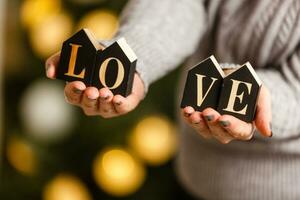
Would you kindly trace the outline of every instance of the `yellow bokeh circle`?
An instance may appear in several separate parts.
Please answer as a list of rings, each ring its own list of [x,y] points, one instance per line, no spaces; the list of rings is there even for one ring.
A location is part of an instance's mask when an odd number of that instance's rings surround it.
[[[110,194],[114,196],[125,196],[135,192],[141,186],[144,181],[145,177],[145,170],[141,163],[132,156],[129,152],[124,149],[120,148],[110,148],[99,153],[94,162],[93,167],[93,171],[95,180],[98,185],[105,191]]]
[[[174,126],[166,117],[158,116],[151,116],[142,120],[137,124],[129,138],[129,142],[130,146],[133,150],[139,157],[146,162],[151,165],[159,165],[163,164],[172,158],[176,151],[177,145],[177,137],[176,130]]]
[[[62,46],[62,43],[72,34],[73,24],[72,18],[68,15],[63,13],[60,14],[51,16],[44,20],[36,26],[30,31],[30,42],[33,49],[36,54],[42,58],[46,58],[51,55],[60,50]]]
[[[27,28],[32,28],[40,23],[46,18],[52,15],[55,15],[59,13],[61,9],[61,1],[59,0],[24,0],[21,6],[21,14],[20,14],[22,25]]]
[[[107,40],[112,38],[115,34],[118,29],[119,25],[118,16],[117,18],[116,14],[108,10],[95,10],[85,15],[80,21],[78,25],[78,29],[87,28],[91,30],[94,34],[97,39],[103,40]]]
[[[68,174],[60,174],[52,179],[45,187],[43,191],[43,200],[90,200],[92,199],[90,194],[88,190],[84,184],[76,177]]]
[[[32,175],[35,173],[37,166],[37,158],[33,148],[30,144],[23,139],[15,136],[10,138],[9,139],[7,145],[6,154],[7,152],[7,158],[10,164],[17,170],[22,173],[26,175]]]

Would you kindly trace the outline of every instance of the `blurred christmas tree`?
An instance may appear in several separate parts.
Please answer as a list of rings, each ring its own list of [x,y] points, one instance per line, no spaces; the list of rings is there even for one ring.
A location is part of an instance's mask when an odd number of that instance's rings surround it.
[[[44,60],[49,56],[59,50],[63,41],[79,29],[85,27],[91,29],[99,39],[111,39],[118,29],[118,17],[127,0],[30,0],[18,1],[7,1],[5,65],[5,97],[5,114],[4,122],[5,126],[4,161],[3,171],[1,179],[0,198],[9,200],[30,199],[61,200],[70,199],[74,200],[109,199],[121,198],[128,199],[191,199],[178,184],[174,170],[173,160],[177,145],[177,136],[175,122],[175,94],[178,70],[171,73],[151,86],[146,98],[135,111],[121,117],[110,119],[103,119],[99,117],[87,117],[79,109],[65,103],[63,93],[64,84],[60,81],[48,80],[44,78]]]

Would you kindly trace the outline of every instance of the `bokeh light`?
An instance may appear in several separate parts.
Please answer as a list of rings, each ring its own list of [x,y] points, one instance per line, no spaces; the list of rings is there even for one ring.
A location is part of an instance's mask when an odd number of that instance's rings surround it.
[[[145,177],[145,170],[142,164],[127,151],[121,148],[110,148],[99,153],[94,162],[93,168],[94,176],[96,182],[103,190],[112,195],[117,196],[125,196],[130,194],[134,192],[141,186],[144,181]]]
[[[177,137],[176,130],[174,126],[166,117],[158,116],[151,116],[142,120],[137,124],[129,138],[129,143],[134,152],[144,161],[151,165],[159,165],[163,164],[172,158],[176,150],[177,144]]]
[[[67,136],[73,126],[75,120],[74,115],[74,108],[66,103],[64,98],[63,89],[63,85],[59,82],[51,80],[45,79],[40,79],[35,81],[28,87],[23,96],[21,100],[21,118],[26,129],[26,133],[35,139],[42,142],[48,142],[57,141]]]
[[[99,4],[100,2],[104,2],[108,0],[70,0],[72,1],[79,4],[89,5],[92,4]]]
[[[52,15],[55,15],[59,13],[61,9],[61,1],[59,0],[24,0],[21,6],[21,14],[20,14],[22,25],[27,28],[32,28],[43,21],[46,18]]]
[[[64,95],[65,82],[61,80],[51,80],[45,78],[44,65],[47,58],[60,50],[64,42],[80,29],[85,28],[89,29],[98,40],[110,40],[114,38],[120,26],[119,15],[128,1],[122,0],[0,0],[0,4],[5,22],[2,32],[6,35],[4,50],[3,93],[2,98],[5,102],[2,119],[5,123],[2,136],[3,171],[1,179],[3,183],[0,189],[0,199],[86,200],[97,199],[173,199],[182,195],[171,164],[160,167],[146,168],[150,165],[155,167],[171,160],[176,148],[176,135],[173,124],[166,118],[154,115],[168,125],[163,125],[155,131],[153,127],[144,132],[145,126],[141,125],[143,120],[136,125],[137,120],[144,119],[144,115],[153,112],[153,108],[157,106],[157,95],[171,87],[177,77],[176,72],[157,82],[147,96],[148,100],[143,102],[142,112],[137,111],[122,117],[111,119],[103,119],[99,116],[90,117],[85,115],[80,107],[66,103]],[[171,109],[169,98],[164,98],[159,101],[158,107],[171,118],[175,117]],[[169,90],[168,96],[173,97],[173,90]],[[146,180],[148,171],[153,176]],[[115,147],[116,144],[122,144],[122,147]],[[102,150],[104,143],[108,147]],[[96,155],[95,149],[101,151]],[[155,123],[150,126],[160,126]]]
[[[111,11],[107,10],[95,10],[85,15],[80,21],[78,26],[78,30],[82,28],[87,28],[91,30],[94,34],[97,39],[103,40],[107,40],[112,38],[118,29],[119,24],[117,15]]]
[[[37,168],[37,158],[33,148],[26,140],[16,136],[12,136],[8,139],[7,144],[6,152],[7,154],[7,158],[10,164],[17,170],[23,174],[28,175],[33,175],[35,172]]]
[[[29,33],[30,39],[30,43],[35,53],[42,58],[46,58],[60,50],[63,42],[71,36],[73,27],[73,22],[71,17],[68,14],[63,13],[51,16],[45,19],[37,25],[33,27]]]
[[[43,200],[90,200],[92,199],[87,188],[86,187],[77,177],[67,174],[60,174],[53,178],[45,187],[43,193]]]

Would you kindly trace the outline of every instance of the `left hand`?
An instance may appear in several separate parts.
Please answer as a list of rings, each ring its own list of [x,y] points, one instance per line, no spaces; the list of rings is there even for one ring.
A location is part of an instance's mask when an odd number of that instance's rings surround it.
[[[272,137],[271,122],[272,115],[271,108],[271,100],[269,92],[265,86],[262,86],[258,99],[257,105],[256,116],[253,123],[247,123],[236,118],[230,115],[221,115],[215,110],[211,108],[207,108],[201,112],[195,111],[192,107],[188,106],[182,109],[182,114],[186,122],[194,128],[197,132],[200,135],[207,139],[210,138],[214,138],[221,142],[221,143],[226,144],[234,140],[249,140],[253,137],[255,126],[260,133],[264,136]]]
[[[95,87],[88,87],[81,81],[73,81],[66,84],[64,91],[67,102],[71,104],[76,106],[81,107],[84,113],[89,116],[100,116],[104,118],[110,118],[120,116],[126,114],[131,111],[135,109],[143,98],[145,94],[144,87],[144,83],[137,72],[134,75],[133,86],[131,94],[126,97],[119,95],[114,95],[110,89],[106,88],[102,88],[99,90]],[[46,76],[51,79],[55,79],[56,75],[56,72],[60,58],[60,51],[47,59],[46,64]]]

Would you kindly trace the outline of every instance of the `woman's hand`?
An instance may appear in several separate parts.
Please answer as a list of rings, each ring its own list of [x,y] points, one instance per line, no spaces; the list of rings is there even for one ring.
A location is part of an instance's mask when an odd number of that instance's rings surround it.
[[[221,143],[226,144],[233,140],[250,140],[253,135],[255,126],[261,134],[268,137],[272,136],[271,125],[272,112],[271,111],[271,100],[270,95],[266,87],[262,86],[258,99],[257,106],[256,116],[253,123],[247,123],[229,115],[220,115],[218,112],[211,108],[207,108],[201,112],[196,111],[191,107],[189,106],[182,109],[182,114],[186,122],[194,128],[197,132],[200,135],[207,139],[210,138],[214,138],[221,142]]]
[[[81,107],[85,114],[89,116],[93,116],[97,115],[101,116],[105,118],[109,118],[119,116],[127,113],[133,110],[139,103],[144,97],[144,85],[141,79],[137,73],[135,73],[134,77],[132,93],[128,96],[126,98],[120,95],[115,95],[107,88],[103,88],[99,90],[95,87],[87,87],[84,83],[80,81],[76,81],[72,82],[66,84],[64,91],[67,103]],[[46,64],[46,74],[48,78],[55,79],[56,70],[60,57],[60,51],[47,59]]]

